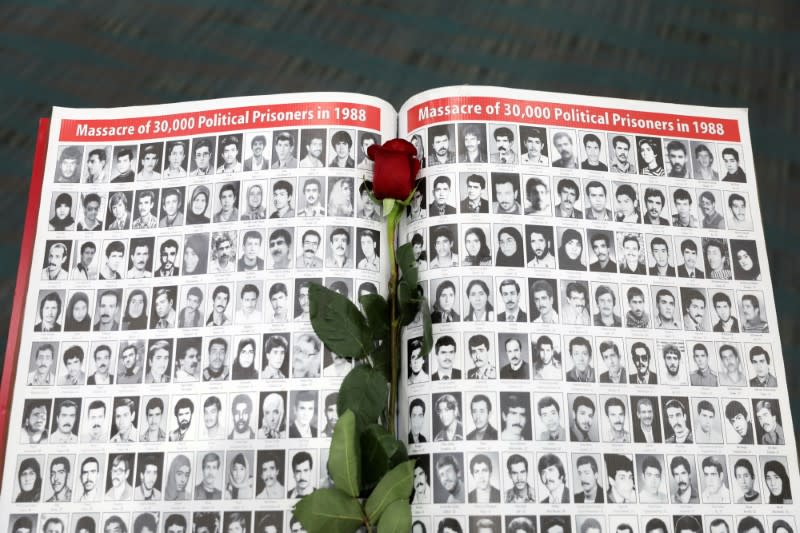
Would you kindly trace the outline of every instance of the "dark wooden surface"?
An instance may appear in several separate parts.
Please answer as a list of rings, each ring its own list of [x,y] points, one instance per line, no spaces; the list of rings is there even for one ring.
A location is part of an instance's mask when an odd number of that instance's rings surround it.
[[[0,5],[0,169],[0,302],[0,332],[7,329],[37,118],[48,115],[52,105],[92,107],[163,103],[182,100],[296,91],[327,90],[357,91],[379,96],[398,106],[406,97],[425,88],[462,83],[493,85],[692,104],[749,107],[761,203],[796,426],[800,412],[800,227],[797,221],[800,186],[800,1],[765,0],[757,2],[696,0],[495,2],[468,0],[438,4],[428,1],[338,3],[306,0],[263,4],[233,0],[224,2],[167,0],[160,2],[54,2],[7,0]]]

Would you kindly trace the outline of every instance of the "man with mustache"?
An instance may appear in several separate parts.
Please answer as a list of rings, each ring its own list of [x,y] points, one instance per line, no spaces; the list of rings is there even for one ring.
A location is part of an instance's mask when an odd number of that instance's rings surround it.
[[[460,205],[461,213],[489,213],[489,208],[488,200],[482,196],[486,188],[486,180],[484,176],[480,174],[471,174],[466,177],[466,196],[461,200]]]
[[[545,324],[558,324],[559,318],[555,303],[554,292],[554,288],[548,280],[541,279],[537,279],[530,285],[530,293],[532,296],[532,307],[535,307],[538,315],[533,321],[534,323]]]
[[[162,454],[151,454],[139,454],[139,458],[137,467],[138,471],[138,482],[134,491],[134,500],[150,501],[161,500],[162,496],[161,491],[159,487],[161,483],[160,474],[162,466]]]
[[[62,311],[62,297],[56,292],[49,292],[44,295],[39,305],[39,322],[34,325],[34,332],[60,332],[63,326],[57,321]],[[49,381],[47,384],[53,384],[53,381]]]
[[[171,442],[181,441],[185,440],[188,433],[191,427],[194,408],[193,402],[188,398],[181,398],[175,405],[173,410],[177,425],[176,429],[171,432],[169,438]]]
[[[133,462],[133,454],[111,454],[110,474],[111,485],[105,495],[105,500],[128,500],[132,499],[133,493],[133,488],[129,482],[129,478]]]
[[[328,256],[326,262],[326,267],[339,268],[353,268],[350,250],[350,233],[347,228],[339,227],[333,230],[330,234],[329,241],[330,246]]]
[[[264,487],[256,496],[257,499],[283,499],[285,496],[285,489],[283,484],[284,450],[259,450],[258,455],[258,463],[260,466],[260,477]]]
[[[229,325],[231,321],[230,317],[225,313],[228,307],[230,296],[230,289],[224,285],[219,285],[212,291],[212,310],[206,322],[206,326],[220,326]]]
[[[560,412],[560,406],[556,400],[550,396],[546,396],[537,401],[537,413],[544,428],[538,435],[538,440],[543,441],[566,441],[566,433],[561,423]]]
[[[519,182],[518,175],[507,173],[494,173],[492,177],[494,188],[493,214],[522,214],[522,207],[519,201]]]
[[[76,265],[71,271],[71,276],[73,280],[96,280],[98,277],[98,270],[94,264],[94,259],[97,249],[97,245],[91,241],[82,242],[80,249],[80,259]]]
[[[560,458],[554,454],[550,453],[546,453],[540,457],[537,467],[541,481],[547,490],[547,495],[540,499],[540,503],[547,504],[569,503],[570,499],[570,493],[566,483],[566,475],[564,466]]]
[[[631,442],[631,437],[630,433],[626,428],[626,406],[623,400],[617,397],[610,397],[605,401],[604,408],[609,426],[604,441],[614,443],[627,443]]]
[[[236,312],[235,317],[235,321],[237,325],[263,323],[263,315],[261,310],[260,293],[259,287],[252,283],[245,283],[240,290],[240,297],[239,308]]]
[[[68,279],[68,272],[63,268],[67,260],[69,255],[66,244],[59,242],[55,242],[48,247],[47,258],[47,266],[41,272],[41,280],[62,281]]]
[[[599,350],[602,358],[608,370],[600,375],[599,379],[600,383],[627,383],[627,375],[622,360],[619,348],[616,342],[608,340],[600,342]]]
[[[703,215],[702,224],[702,228],[721,229],[725,229],[725,222],[721,213],[716,210],[716,199],[711,191],[703,191],[699,197],[699,206]]]
[[[528,461],[524,456],[517,454],[513,454],[508,457],[506,464],[509,477],[512,483],[512,487],[507,490],[504,499],[505,503],[535,503],[534,490],[533,486],[528,481]]]
[[[456,163],[456,156],[455,151],[450,151],[450,140],[452,136],[451,130],[454,128],[448,125],[438,125],[430,128],[428,133],[431,145],[430,150],[432,157],[428,157],[428,166],[431,166]]]
[[[668,177],[679,178],[688,178],[687,155],[687,148],[685,144],[676,140],[672,140],[667,143],[666,149],[670,167]]]
[[[48,343],[43,343],[37,347],[34,357],[34,370],[29,373],[27,377],[27,385],[32,386],[47,385],[51,385],[55,384],[55,372],[52,371],[54,360],[54,348],[52,344]]]
[[[324,158],[323,150],[324,146],[325,130],[323,129],[302,130],[302,137],[305,144],[306,155],[299,162],[299,168],[320,168],[326,166],[323,162]]]
[[[212,260],[208,270],[210,274],[225,273],[233,273],[235,270],[235,251],[233,246],[234,240],[233,236],[228,232],[219,232],[212,235]]]
[[[699,289],[691,288],[681,287],[681,297],[683,305],[683,313],[684,311],[683,321],[685,330],[694,332],[701,331],[707,331],[706,322],[706,297]]]
[[[233,424],[233,428],[228,436],[228,440],[247,440],[255,438],[255,432],[250,426],[250,419],[252,411],[252,400],[248,394],[237,394],[234,398],[231,404],[231,413]]]
[[[556,268],[556,264],[552,249],[553,236],[551,227],[543,226],[526,226],[526,230],[529,234],[529,241],[530,247],[528,253],[529,260],[527,264],[528,267],[548,268],[552,269]]]
[[[193,164],[194,168],[189,175],[194,177],[210,175],[214,173],[214,168],[211,164],[211,160],[213,159],[213,137],[196,139],[195,139],[193,147],[195,156]]]
[[[573,442],[597,442],[597,438],[593,436],[591,431],[595,421],[594,415],[596,410],[594,402],[588,397],[583,395],[579,395],[573,400],[572,411],[573,415],[570,424],[570,440]]]
[[[305,202],[304,208],[300,211],[298,211],[297,216],[304,217],[316,217],[325,215],[325,208],[323,204],[321,195],[322,187],[319,179],[314,177],[307,178],[303,186],[303,194]]]
[[[93,326],[93,331],[117,331],[119,328],[119,323],[117,320],[119,309],[120,291],[112,289],[100,292],[97,315],[99,320]]]
[[[412,505],[423,504],[427,504],[431,503],[431,494],[428,471],[428,456],[418,456],[413,471],[413,486],[414,492],[412,496]]]
[[[484,135],[482,126],[477,124],[465,124],[462,131],[463,137],[463,141],[462,145],[464,149],[459,156],[459,163],[486,163],[486,159],[482,145]]]
[[[666,198],[664,194],[660,189],[653,187],[649,187],[645,189],[644,195],[645,207],[644,224],[668,226],[669,225],[669,221],[661,215],[665,206]]]
[[[611,256],[613,245],[613,234],[602,231],[595,231],[590,233],[589,240],[596,260],[588,265],[591,272],[617,273],[617,265]]]
[[[654,400],[648,397],[640,397],[636,398],[632,397],[631,402],[635,404],[636,411],[633,429],[634,442],[639,443],[661,443],[661,434],[656,411]]]
[[[573,363],[573,368],[567,372],[566,376],[567,382],[588,382],[592,383],[596,381],[595,370],[591,364],[592,352],[591,344],[586,338],[580,337],[574,337],[569,344],[569,350]]]
[[[407,440],[409,444],[416,444],[428,442],[424,434],[426,405],[423,399],[419,398],[414,398],[409,405],[409,431]]]
[[[78,428],[77,418],[80,410],[80,399],[65,399],[63,400],[57,400],[54,409],[54,419],[53,430],[50,435],[47,442],[51,444],[70,444],[78,442],[77,432]]]
[[[70,502],[72,499],[72,490],[69,486],[69,478],[71,467],[69,460],[63,456],[59,456],[51,460],[49,481],[54,494],[45,501],[50,502]]]
[[[150,258],[152,243],[152,238],[141,238],[139,239],[132,239],[130,249],[131,249],[130,264],[131,266],[126,275],[128,279],[137,279],[150,278],[154,275],[148,269]]]
[[[202,326],[202,315],[201,306],[204,299],[203,288],[196,286],[191,286],[186,293],[186,304],[178,314],[178,327],[183,328],[193,328]]]
[[[180,272],[179,268],[176,264],[179,246],[175,240],[170,238],[161,243],[160,248],[160,268],[155,273],[155,277],[169,277],[178,276]]]
[[[720,361],[724,372],[721,372],[719,378],[720,385],[727,386],[747,386],[747,377],[742,364],[738,350],[734,345],[725,343],[719,349]]]
[[[574,153],[574,145],[573,140],[569,133],[562,131],[554,133],[553,139],[553,143],[560,156],[560,159],[552,161],[552,166],[556,168],[565,168],[578,169],[579,167],[577,159]]]
[[[460,467],[454,456],[450,454],[441,454],[436,460],[436,470],[440,486],[445,490],[441,493],[437,492],[434,503],[465,503],[464,485]]]
[[[684,456],[674,456],[670,463],[670,470],[672,474],[676,489],[671,498],[673,504],[695,504],[700,503],[699,496],[696,489],[696,484],[690,463]]]
[[[162,398],[154,397],[148,400],[145,409],[147,425],[143,430],[140,436],[140,441],[145,442],[163,442],[166,438],[166,434],[162,426],[162,417],[164,410],[164,403]]]
[[[176,367],[174,379],[175,383],[185,383],[198,381],[200,377],[198,370],[200,366],[200,338],[187,338],[185,339],[179,339],[176,354]]]
[[[301,240],[302,250],[301,254],[296,259],[297,268],[315,269],[319,269],[323,267],[323,261],[317,254],[321,240],[320,234],[316,230],[310,229],[304,232]]]
[[[203,455],[202,464],[202,481],[195,486],[194,495],[194,500],[222,500],[222,492],[218,486],[219,483],[217,479],[221,463],[218,453],[214,452],[210,452]],[[209,533],[217,532],[216,528],[215,530],[209,530]]]
[[[268,241],[270,262],[269,269],[287,269],[292,267],[291,263],[292,259],[290,252],[293,240],[291,232],[284,228],[279,228],[272,231],[269,237]]]
[[[100,500],[100,494],[97,489],[97,480],[100,469],[100,462],[94,457],[88,457],[82,461],[80,471],[81,494],[77,498],[77,502],[93,502]]]
[[[514,140],[514,134],[510,128],[503,126],[495,129],[493,133],[497,150],[495,153],[490,154],[490,163],[497,164],[517,164],[517,155],[514,150],[513,146]]]
[[[765,445],[785,445],[785,440],[784,431],[778,420],[779,414],[777,401],[773,400],[754,400],[754,411],[761,429],[760,442]]]
[[[110,366],[112,354],[111,348],[105,344],[100,344],[95,348],[93,357],[95,364],[95,372],[87,378],[87,385],[105,385],[114,383],[114,376],[110,374]]]
[[[520,295],[520,287],[516,280],[512,279],[504,279],[500,284],[499,289],[505,308],[505,310],[496,317],[499,322],[527,322],[528,318],[526,313],[520,309],[519,301]]]
[[[665,398],[664,411],[666,414],[668,426],[664,428],[672,433],[665,441],[667,443],[694,443],[693,435],[689,425],[690,423],[684,401],[677,398]]]
[[[557,191],[560,201],[555,207],[555,212],[556,216],[565,218],[582,219],[584,218],[582,211],[574,207],[580,196],[580,190],[577,184],[572,179],[564,178],[557,183]]]
[[[220,415],[222,411],[222,404],[219,397],[213,395],[206,398],[203,403],[203,423],[201,440],[215,440],[224,439],[225,437],[223,424],[220,423]]]
[[[249,230],[244,235],[242,242],[242,255],[237,264],[237,269],[239,272],[258,271],[264,270],[265,263],[261,256],[262,252],[261,247],[263,239],[262,235],[259,231],[253,230]]]
[[[529,397],[527,393],[501,393],[501,413],[502,425],[501,440],[508,441],[514,441],[531,440],[531,430],[527,418],[527,414],[529,410]]]
[[[295,483],[295,487],[288,492],[287,497],[290,499],[300,498],[312,493],[315,489],[313,482],[314,477],[313,466],[313,457],[306,451],[300,451],[292,457],[291,465]]]
[[[769,328],[768,323],[761,318],[760,305],[757,295],[751,294],[744,294],[741,299],[741,308],[743,320],[742,325],[742,331],[746,333],[769,333]]]
[[[642,289],[637,286],[630,286],[626,293],[629,309],[626,314],[625,319],[625,326],[631,328],[649,328],[650,322],[650,318],[646,308],[645,297]]]
[[[117,373],[117,384],[138,384],[142,382],[143,374],[143,365],[139,356],[137,344],[122,344],[121,351],[119,358],[119,369]]]
[[[539,380],[561,380],[563,376],[560,355],[555,348],[553,339],[546,335],[542,335],[530,346],[536,357],[534,365],[535,370],[534,379]]]
[[[633,384],[657,384],[657,379],[656,374],[650,370],[651,353],[649,347],[644,342],[639,341],[632,343],[631,350],[631,355],[636,372],[629,375],[629,382]]]
[[[136,196],[136,200],[139,216],[133,220],[131,228],[135,230],[148,229],[154,229],[158,227],[159,219],[154,215],[153,210],[157,202],[157,190],[151,189],[139,191]]]
[[[485,394],[476,394],[470,402],[470,408],[475,429],[466,436],[467,440],[498,440],[498,432],[490,422],[490,418],[492,411],[492,404],[490,399]]]
[[[577,480],[582,490],[573,494],[574,502],[578,504],[587,503],[603,503],[605,499],[603,490],[600,484],[600,476],[598,464],[594,457],[590,455],[582,455],[577,458],[575,471],[577,474]]]
[[[90,443],[100,443],[106,441],[105,430],[106,423],[105,418],[107,410],[106,403],[102,400],[92,400],[87,407],[86,421],[84,423],[85,432],[81,442]]]
[[[630,149],[631,143],[629,139],[622,135],[617,135],[612,138],[611,142],[613,149],[613,159],[610,166],[610,171],[619,174],[636,174],[636,168],[630,160]]]

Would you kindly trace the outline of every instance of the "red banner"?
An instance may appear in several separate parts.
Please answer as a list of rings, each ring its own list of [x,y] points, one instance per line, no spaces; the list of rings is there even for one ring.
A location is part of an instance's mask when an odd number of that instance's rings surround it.
[[[428,101],[417,105],[407,111],[408,132],[424,126],[449,121],[500,121],[630,133],[646,135],[685,137],[709,140],[740,142],[740,134],[738,120],[598,107],[568,104],[488,97],[464,97],[460,98],[442,98]]]
[[[300,103],[240,107],[163,115],[117,119],[63,120],[59,140],[63,142],[121,141],[144,140],[152,138],[178,137],[226,131],[304,126],[353,126],[375,130],[380,130],[380,109],[374,106],[344,102],[306,102]]]

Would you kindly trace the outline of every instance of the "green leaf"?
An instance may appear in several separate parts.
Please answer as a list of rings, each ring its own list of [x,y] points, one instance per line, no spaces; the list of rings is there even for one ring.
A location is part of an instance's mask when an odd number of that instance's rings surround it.
[[[387,340],[377,344],[373,351],[372,356],[373,368],[383,373],[387,382],[391,382],[390,342]]]
[[[328,461],[328,471],[336,487],[353,497],[359,497],[361,477],[361,457],[360,444],[356,428],[356,420],[353,411],[347,410],[339,418],[333,432]]]
[[[388,340],[388,336],[391,320],[389,304],[383,296],[378,294],[366,294],[358,298],[364,310],[369,328],[372,330],[372,335],[374,339]]]
[[[366,512],[370,522],[378,521],[389,505],[398,500],[408,501],[413,487],[413,469],[415,464],[415,460],[408,460],[396,466],[383,477],[367,500],[365,507]]]
[[[381,424],[370,424],[361,434],[360,438],[362,462],[362,482],[365,490],[370,490],[378,483],[385,473],[398,464],[408,459],[407,451],[404,443],[393,436]]]
[[[426,355],[429,354],[433,345],[432,332],[432,323],[430,311],[427,300],[424,299],[420,302],[423,321],[423,344],[421,353]]]
[[[311,284],[309,288],[310,308],[310,318],[314,330],[324,344],[333,352],[343,357],[361,359],[369,355],[372,348],[372,336],[364,316],[350,300],[336,292],[317,284]]]
[[[307,533],[352,533],[363,524],[362,508],[358,500],[335,488],[318,489],[309,495],[302,498],[294,508],[294,514],[300,521]]]
[[[409,287],[416,287],[418,280],[418,272],[413,250],[412,244],[409,242],[397,248],[396,258],[403,279],[407,282]]]
[[[353,412],[356,417],[359,427],[365,427],[371,423],[376,422],[386,407],[388,395],[388,386],[383,372],[372,368],[367,365],[359,365],[348,373],[341,384],[337,405],[337,410],[340,416],[349,409]]]
[[[412,521],[412,514],[411,507],[408,501],[400,500],[396,500],[387,507],[380,519],[378,523],[377,533],[404,533],[411,531]]]

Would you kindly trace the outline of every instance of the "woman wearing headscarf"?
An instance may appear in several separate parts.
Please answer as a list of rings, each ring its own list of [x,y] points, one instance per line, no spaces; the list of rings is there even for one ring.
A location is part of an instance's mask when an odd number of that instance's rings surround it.
[[[190,482],[191,478],[191,462],[184,454],[179,454],[173,460],[170,466],[165,491],[165,501],[178,501],[191,500],[192,498]]]
[[[765,486],[767,486],[769,493],[768,504],[791,504],[792,500],[789,477],[785,467],[782,463],[776,460],[769,460],[764,465]]]
[[[147,329],[147,315],[148,303],[146,293],[140,289],[134,289],[129,293],[122,322],[122,330],[140,330]]]
[[[209,189],[206,186],[202,185],[194,189],[191,196],[188,212],[186,216],[186,224],[205,224],[210,223],[210,218],[205,214],[208,208],[210,195]]]
[[[736,280],[759,281],[762,279],[756,245],[755,241],[735,240],[731,240],[731,246],[733,250],[733,258],[734,276]]]
[[[353,190],[351,182],[352,178],[344,177],[333,178],[334,182],[329,193],[329,197],[328,216],[353,216]]]
[[[525,267],[523,238],[518,230],[513,227],[504,227],[498,233],[498,248],[496,254],[496,266],[513,267]]]
[[[18,473],[18,479],[20,491],[15,500],[16,503],[20,503],[39,502],[41,495],[42,480],[40,464],[34,457],[30,457],[23,460],[20,465]]]
[[[54,215],[49,221],[49,229],[52,231],[65,231],[73,229],[75,221],[71,213],[72,212],[73,200],[71,196],[67,193],[61,193],[56,198],[54,211]]]
[[[253,480],[250,475],[248,461],[243,453],[237,453],[229,465],[228,478],[226,485],[226,499],[253,499]]]
[[[208,252],[208,244],[209,236],[206,232],[201,234],[195,234],[187,235],[184,246],[183,269],[183,275],[196,275],[205,274],[207,270]]]
[[[562,236],[562,243],[558,250],[558,261],[560,269],[585,271],[586,267],[582,262],[583,243],[581,234],[575,229],[570,228],[565,230]]]
[[[89,303],[88,296],[83,292],[76,292],[70,298],[67,309],[64,331],[89,331],[91,328],[91,319],[89,313]]]
[[[253,338],[249,337],[239,340],[237,355],[232,366],[232,379],[236,380],[253,379],[259,379],[259,373],[255,366],[256,344]]]

